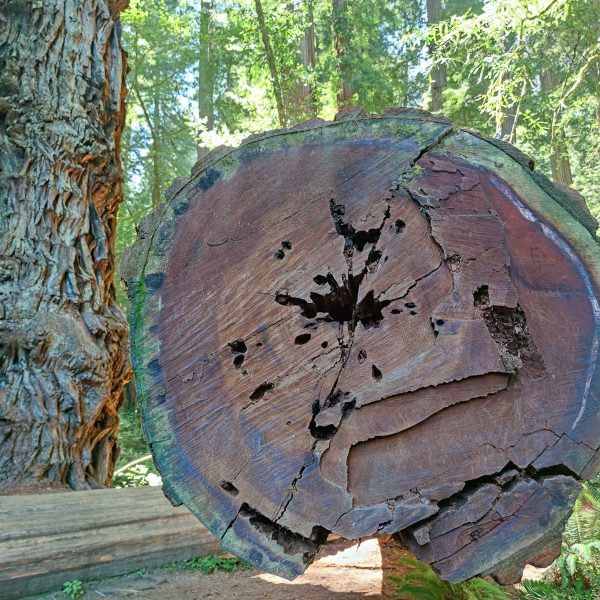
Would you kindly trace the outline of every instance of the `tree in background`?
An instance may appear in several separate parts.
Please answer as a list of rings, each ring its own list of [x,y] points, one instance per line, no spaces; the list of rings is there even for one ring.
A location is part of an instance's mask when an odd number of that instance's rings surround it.
[[[132,0],[123,18],[123,31],[130,69],[127,82],[129,87],[127,118],[123,141],[125,181],[125,201],[119,215],[117,246],[119,255],[133,241],[136,225],[151,208],[160,202],[162,192],[177,175],[187,173],[196,156],[198,143],[197,132],[200,127],[198,116],[198,103],[193,100],[198,92],[198,62],[199,26],[193,29],[193,19],[196,15],[187,4],[168,0]],[[121,287],[119,288],[120,303],[126,305]]]
[[[124,59],[120,46],[119,12],[127,2],[100,0],[36,0],[18,8],[11,2],[0,8],[0,340],[0,487],[46,483],[66,484],[76,489],[110,485],[117,453],[118,412],[124,386],[130,377],[126,319],[116,302],[114,288],[116,213],[123,196],[119,149],[124,117]]]
[[[304,34],[301,41],[300,50],[305,76],[297,83],[298,89],[298,113],[305,114],[310,117],[316,117],[318,106],[315,91],[315,85],[312,79],[316,65],[316,45],[314,15],[314,0],[306,0],[304,7],[306,11],[306,23],[304,29]]]
[[[433,112],[437,112],[443,110],[443,92],[446,85],[446,67],[445,63],[440,61],[432,65],[430,72],[430,98],[429,109]],[[427,21],[429,28],[433,29],[442,21],[442,0],[426,0],[427,12]],[[435,36],[430,36],[429,53],[435,54]]]
[[[265,56],[269,69],[273,91],[277,109],[279,124],[282,128],[286,126],[287,121],[280,79],[275,57],[271,44],[269,31],[266,22],[261,0],[255,0],[255,5],[259,28],[264,49]]]
[[[335,56],[336,60],[337,74],[339,81],[339,90],[337,94],[337,105],[338,109],[344,108],[352,103],[353,89],[351,75],[352,71],[349,57],[351,32],[348,14],[348,8],[345,0],[332,0],[332,21],[334,45]]]
[[[200,8],[200,23],[198,37],[198,116],[203,128],[207,132],[213,131],[215,122],[214,99],[215,75],[215,67],[212,55],[214,50],[213,4],[212,0],[202,0]],[[205,149],[199,136],[197,153],[198,159],[204,154]]]

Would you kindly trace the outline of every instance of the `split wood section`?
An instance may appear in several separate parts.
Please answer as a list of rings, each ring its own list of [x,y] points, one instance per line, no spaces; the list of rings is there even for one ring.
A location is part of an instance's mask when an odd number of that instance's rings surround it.
[[[596,224],[582,204],[532,170],[531,161],[512,147],[453,128],[448,121],[414,110],[390,109],[381,117],[369,117],[351,108],[330,123],[317,120],[247,140],[237,149],[219,148],[196,166],[190,179],[175,180],[165,203],[143,223],[123,270],[130,294],[133,355],[146,435],[172,502],[186,504],[219,539],[223,548],[272,573],[293,577],[303,572],[330,531],[349,539],[399,532],[407,545],[445,578],[456,581],[490,573],[505,583],[517,580],[525,563],[548,564],[559,548],[561,531],[583,479],[597,472],[600,437],[598,381],[600,250],[594,233]]]
[[[0,597],[6,600],[60,589],[69,580],[104,577],[121,574],[139,569],[220,552],[216,539],[183,507],[175,508],[170,505],[159,488],[144,487],[136,488],[5,496],[0,496]]]

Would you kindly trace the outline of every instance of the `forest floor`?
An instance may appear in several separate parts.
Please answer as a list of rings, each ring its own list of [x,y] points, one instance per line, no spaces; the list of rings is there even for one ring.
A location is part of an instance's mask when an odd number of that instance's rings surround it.
[[[402,546],[391,539],[382,540],[368,539],[359,544],[340,540],[327,545],[304,575],[291,582],[278,577],[262,573],[254,569],[206,574],[185,569],[159,568],[140,571],[127,575],[84,583],[85,594],[81,600],[99,600],[103,598],[135,598],[139,600],[202,600],[206,599],[283,600],[352,600],[365,599],[372,600],[395,598],[393,582],[389,579],[390,575],[403,575],[398,566],[399,558],[408,554]],[[33,596],[28,600],[62,600],[68,597],[62,592]]]

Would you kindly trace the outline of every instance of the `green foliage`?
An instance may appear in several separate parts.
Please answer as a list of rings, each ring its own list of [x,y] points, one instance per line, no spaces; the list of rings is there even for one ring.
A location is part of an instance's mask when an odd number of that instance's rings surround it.
[[[521,600],[596,600],[600,595],[600,566],[597,555],[600,542],[595,541],[589,544],[576,544],[573,548],[563,547],[563,552],[554,565],[548,576],[542,581],[526,581],[522,583],[523,589]]]
[[[407,557],[402,559],[400,566],[411,570],[403,578],[395,577],[389,577],[397,586],[396,595],[404,600],[507,600],[508,597],[497,584],[488,581],[480,578],[475,578],[459,584],[454,584],[440,579],[430,566],[420,561]]]
[[[592,543],[591,549],[596,540],[600,539],[600,490],[595,482],[584,482],[582,491],[575,504],[573,513],[567,523],[563,537],[565,548],[570,551],[578,552],[577,548],[582,548]]]
[[[120,429],[119,436],[120,454],[116,467],[117,471],[124,466],[142,456],[149,454],[150,450],[143,437],[141,431],[139,411],[130,406],[120,412]],[[131,467],[122,473],[115,476],[113,482],[113,487],[135,487],[151,485],[160,485],[160,477],[151,458]]]
[[[181,569],[193,571],[199,571],[205,574],[211,574],[217,571],[229,572],[233,572],[240,568],[243,569],[249,569],[253,568],[250,564],[236,557],[226,557],[209,555],[211,556],[207,556],[183,561],[177,561],[170,563],[169,568],[176,569]]]
[[[63,584],[63,593],[67,596],[72,599],[76,599],[81,597],[85,595],[85,590],[83,584],[80,580],[76,579],[74,580],[68,581]]]
[[[148,460],[149,464],[139,463],[130,467],[123,472],[116,475],[113,479],[113,486],[117,488],[128,487],[138,487],[154,485],[161,485],[161,478],[155,471],[151,460]]]
[[[141,430],[139,411],[133,406],[129,406],[120,410],[120,420],[119,441],[120,451],[119,458],[116,465],[117,470],[127,464],[139,457],[150,453],[149,447],[143,438]]]
[[[595,600],[600,597],[600,491],[595,481],[584,483],[582,491],[575,505],[573,513],[566,525],[561,554],[551,567],[543,581],[523,581],[522,600]]]

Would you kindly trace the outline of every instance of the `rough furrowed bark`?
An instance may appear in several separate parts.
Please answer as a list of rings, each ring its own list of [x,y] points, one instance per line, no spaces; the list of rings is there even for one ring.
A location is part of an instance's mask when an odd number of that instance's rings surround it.
[[[163,205],[143,223],[123,269],[131,300],[132,351],[145,432],[171,502],[186,504],[221,541],[223,547],[268,571],[292,578],[304,570],[330,531],[350,539],[398,532],[413,551],[451,582],[489,573],[504,582],[516,581],[525,563],[547,564],[558,552],[561,530],[584,479],[597,472],[600,441],[598,379],[600,252],[593,221],[583,204],[532,170],[532,162],[508,144],[453,129],[447,120],[409,109],[391,109],[378,118],[350,108],[330,122],[314,120],[297,127],[250,138],[237,149],[219,148],[196,165],[189,179],[175,180]]]
[[[120,48],[118,14],[126,2],[37,0],[30,2],[0,1],[0,330],[0,485],[47,483],[67,484],[74,488],[101,487],[109,484],[117,454],[118,409],[129,374],[126,318],[116,303],[114,288],[116,211],[122,195],[118,150],[124,115],[124,56]]]

